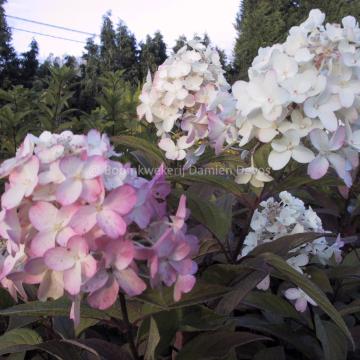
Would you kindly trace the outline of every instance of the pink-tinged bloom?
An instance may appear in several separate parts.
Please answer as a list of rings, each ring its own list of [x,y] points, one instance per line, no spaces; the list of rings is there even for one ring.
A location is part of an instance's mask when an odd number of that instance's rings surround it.
[[[8,209],[12,209],[20,204],[24,197],[30,196],[34,190],[38,182],[39,161],[36,156],[32,156],[27,162],[13,170],[10,175],[9,178],[10,185],[2,196],[2,204],[3,208]]]
[[[230,144],[236,141],[238,137],[238,131],[235,126],[234,118],[229,117],[224,120],[220,118],[217,114],[213,112],[208,112],[209,126],[209,138],[214,147],[216,155],[222,152],[224,143]]]
[[[95,274],[97,270],[97,262],[89,252],[89,248],[85,239],[79,236],[73,236],[68,242],[67,247],[58,247],[48,250],[44,255],[44,261],[47,267],[55,271],[63,272],[64,289],[71,295],[76,295],[80,293],[81,285]]]
[[[63,273],[61,272],[52,270],[47,267],[42,257],[38,257],[29,260],[25,266],[26,273],[31,275],[37,279],[37,281],[29,281],[25,278],[25,283],[39,283],[38,291],[37,292],[37,296],[40,301],[45,301],[51,298],[55,300],[63,296],[64,290]]]
[[[346,165],[346,159],[336,152],[342,147],[345,141],[345,127],[339,127],[330,139],[330,141],[326,133],[319,129],[315,129],[310,132],[310,138],[313,145],[319,152],[315,159],[310,162],[308,166],[308,173],[311,178],[318,179],[324,176],[327,172],[330,164],[334,167],[337,173],[344,181],[346,185],[350,187],[352,183],[351,176],[347,170]]]
[[[10,210],[2,210],[0,213],[0,236],[5,239],[9,240],[8,247],[8,251],[14,255],[19,249],[21,238],[22,232],[18,214],[15,208]]]
[[[181,125],[181,129],[188,132],[187,138],[189,143],[191,143],[197,139],[202,139],[207,136],[208,132],[208,119],[206,111],[206,105],[201,105],[196,115],[190,115],[182,119]]]
[[[25,138],[23,142],[17,151],[15,157],[8,159],[1,163],[0,170],[0,178],[7,176],[17,167],[25,163],[33,154],[34,148],[34,144],[36,139],[32,134],[28,134]]]
[[[164,201],[170,192],[171,189],[169,183],[165,179],[165,168],[163,163],[151,181],[143,181],[143,182],[137,191],[137,202],[134,208],[126,218],[130,221],[134,221],[141,229],[145,229],[153,218],[160,219],[166,215],[166,202]]]
[[[75,215],[71,223],[72,228],[79,234],[84,234],[91,230],[96,224],[111,238],[117,238],[120,236],[125,234],[127,225],[123,218],[123,216],[127,214],[132,210],[136,203],[136,194],[135,189],[131,186],[126,184],[110,192],[103,202],[82,206]]]
[[[152,251],[148,251],[149,257],[148,261],[150,269],[150,274],[152,286],[158,286],[161,282],[168,286],[175,284],[174,291],[174,300],[179,301],[182,293],[188,293],[193,287],[196,280],[194,276],[197,270],[197,263],[191,260],[193,240],[187,241],[189,237],[194,238],[190,235],[186,236],[180,231],[175,234],[169,227],[150,250]]]
[[[69,227],[69,223],[79,207],[78,205],[73,205],[65,206],[59,209],[50,203],[46,202],[38,202],[29,209],[29,218],[31,223],[38,232],[31,241],[31,251],[36,256],[41,256],[48,250],[54,247],[56,242],[57,243],[62,246],[66,246],[68,240],[76,234],[73,229]]]
[[[301,312],[305,312],[307,308],[308,303],[314,306],[317,306],[316,302],[303,291],[302,289],[298,288],[290,288],[286,290],[284,294],[287,299],[296,301],[295,302],[295,307],[297,311]]]
[[[63,205],[69,205],[77,201],[80,197],[87,201],[92,202],[96,200],[101,191],[101,185],[97,178],[105,172],[107,164],[107,160],[101,156],[90,156],[87,160],[83,160],[79,157],[73,156],[69,156],[62,159],[60,163],[60,169],[66,177],[65,181],[59,185],[57,192],[57,200]]]
[[[104,267],[92,278],[84,285],[83,290],[90,293],[88,297],[89,304],[93,307],[101,309],[105,309],[109,307],[115,302],[120,289],[129,296],[135,296],[141,294],[146,288],[145,282],[138,276],[135,265],[133,262],[135,249],[132,242],[125,240],[119,240],[115,241],[111,241],[105,246],[104,253]]]
[[[95,129],[93,129],[88,132],[87,137],[87,149],[86,147],[87,155],[90,156],[97,155],[102,156],[106,155],[112,148],[111,147],[108,136],[105,134],[100,135],[100,132]]]
[[[183,227],[184,226],[187,213],[186,204],[186,197],[185,195],[181,195],[178,208],[175,216],[170,216],[171,221],[172,221],[171,225],[173,229],[174,232],[180,231]]]

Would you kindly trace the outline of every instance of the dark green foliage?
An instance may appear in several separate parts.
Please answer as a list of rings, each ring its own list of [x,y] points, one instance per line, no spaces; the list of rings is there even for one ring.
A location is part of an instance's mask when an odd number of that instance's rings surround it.
[[[39,62],[37,58],[39,51],[38,45],[36,40],[32,40],[30,44],[30,50],[22,54],[20,61],[20,75],[22,84],[27,87],[31,87],[37,73]]]
[[[18,79],[19,61],[17,57],[14,49],[11,44],[11,34],[10,30],[7,25],[5,16],[4,5],[6,2],[6,0],[0,0],[0,88],[9,88],[16,80],[16,84],[18,83]]]
[[[167,57],[166,50],[166,45],[164,42],[162,34],[158,30],[153,37],[147,35],[145,43],[140,43],[140,55],[139,60],[140,66],[141,80],[144,80],[147,74],[148,70],[152,73],[156,72],[157,67],[165,61]]]
[[[360,13],[360,2],[357,0],[274,0],[243,0],[240,5],[238,14],[237,14],[234,25],[237,32],[237,37],[234,49],[233,80],[240,79],[247,79],[247,69],[251,64],[253,59],[257,54],[259,47],[265,47],[284,40],[289,29],[293,26],[300,23],[306,19],[310,10],[316,8],[318,8],[327,14],[326,22],[340,22],[341,18],[347,15],[352,15],[359,19]]]

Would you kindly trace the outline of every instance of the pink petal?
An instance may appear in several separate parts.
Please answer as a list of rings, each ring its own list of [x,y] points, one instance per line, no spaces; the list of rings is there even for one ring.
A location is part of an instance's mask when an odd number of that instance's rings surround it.
[[[69,178],[59,185],[56,194],[57,201],[61,203],[63,205],[69,205],[74,203],[80,196],[82,192],[83,188],[81,180]]]
[[[92,203],[98,200],[98,198],[101,193],[103,189],[101,184],[100,179],[91,179],[89,180],[83,180],[82,185],[83,183],[83,188],[81,194],[81,198],[90,203]]]
[[[53,248],[55,245],[55,240],[56,232],[51,229],[52,230],[48,230],[42,231],[36,234],[32,240],[30,245],[31,251],[35,256],[43,256],[46,251]]]
[[[54,161],[64,154],[64,146],[59,144],[57,145],[55,145],[50,148],[46,148],[37,153],[38,158],[39,158],[42,163],[50,163]]]
[[[319,154],[316,158],[309,163],[307,172],[309,176],[313,179],[319,179],[325,175],[328,169],[329,165],[329,164],[328,160],[324,157],[320,155]]]
[[[107,161],[104,157],[97,155],[89,157],[85,163],[81,173],[83,179],[93,179],[101,175],[105,172],[107,165]]]
[[[60,161],[60,168],[64,175],[68,177],[73,177],[80,173],[83,167],[83,162],[79,157],[75,156],[67,156]]]
[[[345,128],[344,126],[340,126],[335,133],[334,133],[329,142],[329,150],[334,151],[339,150],[343,145],[345,141],[346,133]]]
[[[113,241],[109,243],[106,249],[105,257],[108,263],[112,262],[118,270],[123,270],[127,268],[133,260],[135,253],[134,245],[131,241],[123,240],[119,240],[117,241]]]
[[[93,292],[98,290],[104,286],[107,282],[109,278],[109,273],[105,270],[107,269],[103,269],[99,271],[82,286],[82,290],[85,292]]]
[[[297,299],[295,303],[295,307],[297,311],[301,312],[305,312],[307,308],[307,300],[305,298],[301,297]]]
[[[189,245],[185,242],[180,242],[174,250],[170,257],[171,260],[177,261],[182,260],[190,253],[191,249]]]
[[[59,232],[56,237],[56,243],[60,245],[61,246],[66,247],[68,243],[68,240],[77,234],[72,228],[68,227],[66,227]]]
[[[110,237],[114,239],[118,238],[120,236],[125,234],[127,226],[125,222],[122,217],[115,212],[111,210],[109,210],[103,209],[97,216],[97,221],[100,228]]]
[[[83,237],[79,236],[75,236],[68,240],[67,248],[71,250],[72,253],[77,255],[79,257],[84,257],[89,253],[89,249],[88,245],[86,241]]]
[[[5,209],[11,209],[16,207],[20,204],[22,200],[25,195],[25,188],[19,186],[15,186],[7,189],[5,193],[3,194],[1,199],[2,207]]]
[[[196,273],[197,269],[197,265],[196,262],[195,262],[190,259],[183,259],[185,260],[177,261],[170,261],[171,266],[180,274],[183,275],[193,274]]]
[[[93,257],[92,255],[87,255],[86,258],[81,261],[82,271],[86,278],[90,278],[96,274],[97,270],[97,262]]]
[[[104,201],[104,207],[112,210],[122,215],[129,213],[134,207],[137,201],[135,189],[131,186],[126,184],[114,190],[108,195]]]
[[[60,247],[56,247],[58,248],[53,248],[47,251],[44,256],[44,260],[46,265],[51,269],[57,271],[64,271],[72,268],[75,264],[75,258],[71,252],[71,251],[66,248]]]
[[[39,231],[43,231],[52,228],[56,223],[57,218],[58,210],[55,206],[50,203],[41,201],[32,206],[29,211],[29,218],[32,225]]]
[[[78,205],[76,205],[72,204],[74,205],[65,206],[61,207],[58,212],[57,216],[57,220],[63,224],[64,226],[68,225],[75,213],[79,210],[80,206]]]
[[[74,324],[75,328],[79,326],[80,324],[80,310],[81,300],[80,296],[78,296],[73,300],[70,312],[70,320],[71,318],[74,322]]]
[[[146,289],[146,285],[144,281],[140,278],[132,268],[130,268],[123,270],[119,271],[115,271],[114,274],[121,289],[129,296],[135,296],[140,294]]]
[[[96,221],[97,215],[97,214],[95,206],[91,205],[86,205],[88,206],[83,206],[76,212],[71,221],[69,225],[72,227],[77,234],[82,235],[90,231],[96,224],[97,220]]]
[[[174,291],[174,299],[175,301],[179,301],[181,297],[182,293],[187,293],[191,291],[195,284],[196,280],[194,276],[190,275],[186,275],[182,276],[180,275],[177,280],[175,284]]]
[[[33,275],[38,275],[44,273],[47,269],[46,265],[43,258],[41,257],[37,257],[39,258],[34,258],[28,261],[25,266],[25,271],[30,274]]]
[[[76,295],[80,293],[81,286],[82,280],[81,267],[81,263],[79,262],[75,262],[74,266],[69,269],[64,271],[64,287],[67,292],[71,295]]]
[[[119,285],[115,280],[113,276],[110,276],[105,286],[94,292],[88,296],[87,300],[91,307],[96,308],[103,310],[108,308],[114,304],[117,298],[119,290]]]

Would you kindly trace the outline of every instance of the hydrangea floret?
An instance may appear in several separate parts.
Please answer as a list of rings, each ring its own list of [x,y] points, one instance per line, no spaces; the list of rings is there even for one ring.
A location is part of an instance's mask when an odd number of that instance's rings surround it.
[[[177,212],[173,215],[168,213],[166,199],[170,192],[170,186],[165,180],[165,168],[161,166],[153,178],[149,180],[138,176],[130,165],[109,159],[116,154],[107,136],[93,129],[86,135],[74,135],[69,130],[58,135],[45,132],[38,137],[28,134],[15,156],[0,165],[0,176],[6,180],[5,191],[1,197],[0,230],[3,246],[1,255],[0,282],[14,298],[28,299],[23,284],[37,284],[38,300],[57,299],[65,294],[74,303],[70,314],[77,324],[79,322],[79,303],[86,298],[90,306],[100,309],[107,309],[116,301],[119,291],[130,296],[140,295],[148,286],[174,286],[174,300],[179,301],[183,293],[189,292],[194,287],[197,264],[191,259],[198,252],[198,238],[188,232],[186,221],[188,214],[185,195],[181,196]]]

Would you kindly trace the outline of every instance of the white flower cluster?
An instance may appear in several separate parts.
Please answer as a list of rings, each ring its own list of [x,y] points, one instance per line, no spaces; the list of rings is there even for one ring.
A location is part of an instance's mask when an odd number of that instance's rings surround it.
[[[285,42],[271,47],[261,48],[249,71],[249,82],[237,81],[232,88],[234,96],[237,100],[237,108],[242,118],[239,132],[242,137],[241,146],[247,143],[254,137],[265,143],[271,142],[272,150],[267,161],[274,171],[281,169],[292,159],[301,163],[309,163],[308,172],[313,179],[320,179],[327,171],[330,164],[349,187],[352,182],[350,170],[358,166],[358,153],[360,149],[360,28],[354,17],[350,16],[344,17],[341,24],[324,24],[325,14],[316,9],[311,11],[307,20],[299,26],[292,27]]]
[[[251,223],[252,232],[249,232],[244,241],[244,246],[241,253],[241,257],[248,255],[253,249],[262,244],[271,242],[283,236],[307,232],[314,232],[325,233],[321,220],[315,212],[310,207],[306,208],[303,201],[291,195],[290,193],[284,191],[279,194],[280,202],[271,197],[259,205],[263,208],[255,210]],[[343,242],[338,238],[333,244],[329,244],[324,237],[320,237],[312,242],[291,250],[292,255],[287,261],[293,268],[302,273],[302,268],[308,264],[311,258],[315,258],[321,263],[326,264],[333,257],[337,262],[341,262],[341,249]],[[266,277],[257,287],[267,290],[270,284],[270,278]]]
[[[325,233],[321,220],[315,212],[310,207],[306,208],[303,202],[286,191],[279,193],[280,202],[271,197],[260,204],[262,210],[256,210],[251,221],[251,225],[252,231],[246,236],[240,258],[247,255],[254,249],[261,244],[272,242],[274,240],[287,235],[308,232],[314,232]],[[324,264],[328,263],[332,257],[337,262],[341,262],[341,247],[344,245],[339,236],[333,244],[329,244],[324,236],[311,242],[290,251],[292,255],[286,262],[299,272],[303,273],[303,267],[307,265],[312,259]],[[307,302],[316,305],[304,292],[299,289],[290,289],[284,294],[289,300],[297,300],[295,307],[300,311],[305,311]],[[259,283],[257,287],[263,290],[267,290],[270,285],[270,278],[268,275],[264,280]]]
[[[325,14],[316,9],[311,11],[307,20],[298,26],[292,27],[285,42],[260,49],[249,70],[249,81],[238,81],[233,84],[231,93],[226,90],[226,84],[217,54],[214,50],[202,48],[199,44],[194,42],[183,48],[159,67],[152,83],[149,77],[140,98],[142,103],[138,108],[138,114],[149,122],[154,122],[161,137],[159,147],[166,151],[166,157],[175,160],[181,160],[187,157],[187,165],[195,163],[208,143],[218,153],[224,150],[224,145],[243,147],[255,138],[262,143],[271,143],[272,150],[267,161],[273,170],[281,170],[292,159],[300,163],[309,164],[308,173],[312,179],[318,179],[325,175],[331,165],[349,188],[352,184],[352,170],[359,166],[360,137],[360,30],[355,18],[351,16],[344,17],[341,24],[324,24]],[[176,123],[181,130],[172,139],[170,134]],[[263,186],[263,182],[257,182],[257,186]],[[204,146],[196,148],[200,143]]]
[[[187,152],[185,150],[191,147],[195,142],[209,136],[207,111],[208,107],[215,99],[219,91],[227,91],[230,87],[225,79],[218,52],[210,46],[206,47],[197,41],[192,40],[164,62],[155,74],[153,81],[149,73],[140,96],[141,103],[137,109],[139,119],[145,117],[146,121],[155,124],[158,136],[162,137],[159,146],[166,151],[167,158],[175,160],[181,160],[185,158]],[[174,143],[171,139],[170,134],[176,127],[186,133]],[[194,155],[194,151],[190,154]]]

